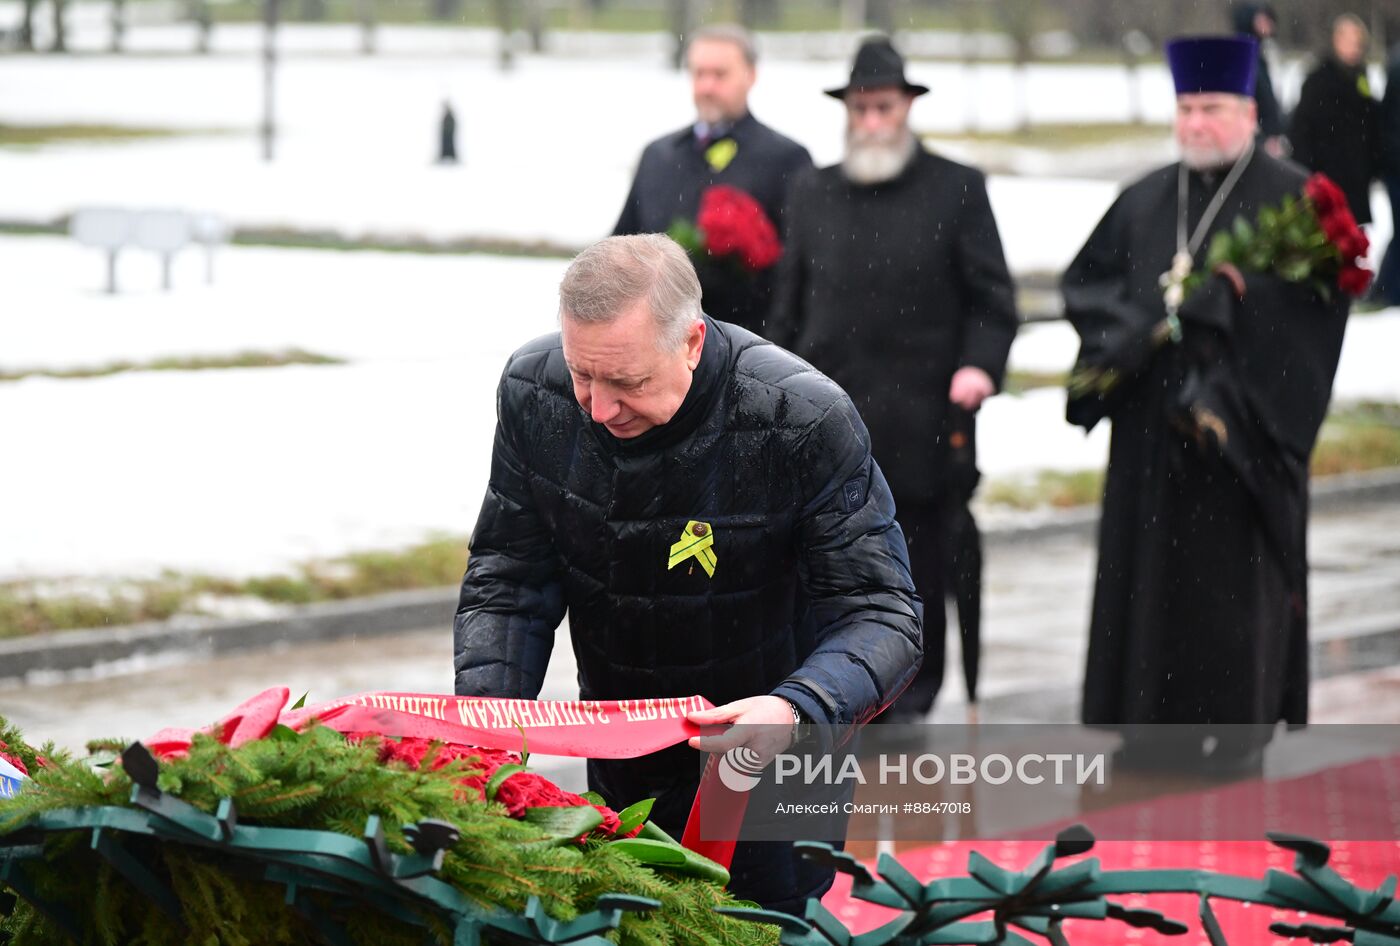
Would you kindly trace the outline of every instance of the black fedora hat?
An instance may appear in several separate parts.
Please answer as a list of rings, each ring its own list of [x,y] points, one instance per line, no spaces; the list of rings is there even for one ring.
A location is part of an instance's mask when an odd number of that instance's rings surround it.
[[[852,67],[850,78],[846,86],[825,90],[825,94],[843,100],[849,91],[892,87],[897,87],[916,96],[927,93],[929,89],[925,86],[909,82],[904,75],[904,60],[894,48],[889,39],[884,37],[874,37],[864,41],[858,49]]]

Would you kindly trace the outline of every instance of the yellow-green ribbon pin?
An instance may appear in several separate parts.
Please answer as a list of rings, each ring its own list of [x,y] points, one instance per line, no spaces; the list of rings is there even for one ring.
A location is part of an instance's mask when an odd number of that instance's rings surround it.
[[[685,527],[679,540],[671,546],[668,562],[668,571],[692,557],[697,559],[709,577],[713,577],[717,563],[717,558],[713,549],[714,541],[714,534],[709,524],[692,520]]]
[[[710,145],[705,152],[705,159],[714,172],[723,171],[732,161],[737,154],[738,146],[732,138],[723,138]]]

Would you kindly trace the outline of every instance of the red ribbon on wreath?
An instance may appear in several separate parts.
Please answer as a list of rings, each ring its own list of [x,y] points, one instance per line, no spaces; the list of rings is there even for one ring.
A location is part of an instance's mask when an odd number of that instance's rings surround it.
[[[381,761],[396,759],[417,766],[435,741],[443,745],[432,765],[438,767],[457,757],[478,756],[491,769],[520,759],[508,755],[521,749],[523,732],[531,753],[590,758],[636,758],[679,744],[704,731],[684,717],[688,712],[714,708],[701,696],[659,699],[592,701],[540,701],[390,692],[371,692],[284,712],[290,690],[275,686],[253,697],[203,731],[234,747],[266,736],[279,724],[298,730],[314,720],[354,739],[371,734],[402,740],[381,752]],[[716,765],[707,766],[682,839],[684,846],[726,867],[730,864],[748,796],[728,789],[719,779]],[[495,799],[512,809],[590,804],[586,800],[525,771],[503,781]],[[196,729],[166,728],[144,743],[158,757],[176,757],[188,753]],[[617,831],[616,813],[597,805],[604,814],[603,830]],[[700,837],[701,805],[705,807],[705,838]]]

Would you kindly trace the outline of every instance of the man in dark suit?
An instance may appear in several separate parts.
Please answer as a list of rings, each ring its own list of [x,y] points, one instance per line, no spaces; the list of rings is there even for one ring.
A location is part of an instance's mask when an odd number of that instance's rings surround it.
[[[686,55],[697,117],[694,123],[651,142],[644,150],[627,200],[612,233],[619,235],[668,231],[678,220],[693,224],[705,190],[716,184],[730,185],[751,195],[778,226],[790,179],[813,168],[807,149],[760,123],[748,110],[748,96],[756,79],[756,52],[750,35],[738,26],[714,25],[695,32]],[[704,312],[715,318],[735,323],[766,336],[765,322],[772,295],[772,270],[753,271],[732,259],[693,258],[702,287]]]

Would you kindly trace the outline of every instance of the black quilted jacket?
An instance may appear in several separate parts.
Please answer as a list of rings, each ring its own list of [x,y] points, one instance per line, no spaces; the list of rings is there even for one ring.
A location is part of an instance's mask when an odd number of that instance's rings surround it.
[[[455,621],[456,693],[533,699],[540,691],[556,628],[567,610],[582,699],[626,699],[701,694],[716,704],[769,692],[788,698],[814,721],[843,724],[867,720],[902,692],[921,661],[921,609],[908,572],[906,548],[885,480],[871,457],[868,435],[849,398],[834,383],[791,354],[732,324],[711,321],[690,392],[673,420],[629,441],[618,440],[587,418],[575,400],[557,334],[530,343],[512,356],[501,381],[490,484],[474,534]],[[644,759],[589,763],[590,785],[616,805],[657,796],[653,816],[668,830],[679,831],[695,789],[700,754],[683,746]],[[713,578],[693,559],[668,569],[669,551],[691,519],[713,528],[716,563]]]

